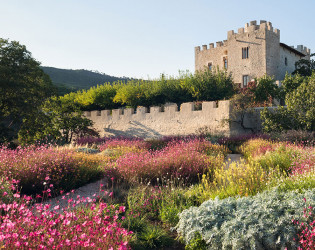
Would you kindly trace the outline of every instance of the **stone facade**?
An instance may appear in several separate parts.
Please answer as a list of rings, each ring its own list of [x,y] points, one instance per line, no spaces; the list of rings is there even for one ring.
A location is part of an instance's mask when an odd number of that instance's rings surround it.
[[[310,59],[310,50],[302,45],[299,45],[295,48],[280,42],[280,30],[273,28],[271,22],[261,21],[258,26],[256,21],[251,21],[249,24],[247,23],[244,28],[239,28],[237,34],[232,30],[227,32],[227,40],[217,42],[215,47],[213,43],[209,43],[209,47],[206,45],[195,47],[195,70],[201,70],[205,67],[224,69],[225,68],[232,73],[235,82],[240,84],[243,87],[249,81],[257,77],[260,77],[266,74],[272,76],[277,80],[283,80],[286,72],[291,73],[295,70],[294,63],[302,58]]]
[[[152,138],[170,135],[187,135],[196,133],[199,129],[206,128],[208,132],[223,134],[227,136],[249,133],[252,131],[242,129],[237,123],[228,121],[233,119],[231,112],[231,108],[230,101],[226,101],[210,102],[202,102],[201,106],[197,106],[192,102],[188,103],[184,103],[179,107],[175,104],[170,104],[160,107],[159,106],[147,108],[143,107],[138,107],[136,111],[131,108],[110,110],[94,111],[86,111],[84,115],[94,122],[93,128],[97,130],[101,136],[132,136],[146,138]],[[245,119],[245,125],[252,128],[256,131],[260,129],[261,124],[259,116],[259,108],[257,111],[247,115]]]

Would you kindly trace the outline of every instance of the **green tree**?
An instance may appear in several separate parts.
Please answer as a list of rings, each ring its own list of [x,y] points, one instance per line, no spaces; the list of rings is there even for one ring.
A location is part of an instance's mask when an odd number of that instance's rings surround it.
[[[312,59],[309,60],[305,59],[301,59],[295,63],[295,72],[294,70],[293,74],[299,74],[303,76],[311,76],[313,72],[315,69],[315,60]],[[315,53],[314,53],[309,56],[312,58],[314,55],[315,57]]]
[[[7,141],[15,137],[24,119],[37,112],[40,106],[46,98],[54,94],[55,89],[52,84],[49,77],[45,74],[39,66],[39,62],[35,60],[25,46],[16,41],[10,41],[6,39],[0,39],[0,134],[0,142]]]
[[[32,144],[36,142],[53,142],[61,144],[69,143],[75,138],[89,135],[98,136],[97,132],[91,128],[93,122],[87,118],[84,117],[79,105],[71,99],[67,99],[60,97],[49,98],[35,116],[31,117],[27,117],[30,119],[25,119],[19,133],[19,139],[22,144]]]
[[[235,94],[236,87],[233,82],[232,76],[225,71],[221,71],[218,69],[215,71],[206,69],[201,71],[197,71],[195,74],[185,78],[181,82],[181,86],[197,101],[210,101],[228,99]]]
[[[309,77],[304,77],[304,80],[299,87],[292,91],[286,94],[285,101],[288,107],[279,107],[278,109],[271,111],[266,109],[261,112],[261,117],[263,124],[264,129],[266,132],[288,130],[294,129],[299,130],[304,130],[315,131],[315,71],[313,74]]]

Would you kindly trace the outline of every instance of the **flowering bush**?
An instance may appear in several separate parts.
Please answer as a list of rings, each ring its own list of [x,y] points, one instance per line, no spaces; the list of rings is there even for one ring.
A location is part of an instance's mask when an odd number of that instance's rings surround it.
[[[301,193],[294,191],[283,193],[275,190],[263,192],[252,197],[233,198],[209,200],[205,202],[199,207],[191,207],[179,214],[180,221],[176,227],[179,234],[184,237],[187,245],[192,240],[197,232],[201,233],[202,238],[206,243],[209,249],[272,249],[297,248],[297,243],[291,240],[297,236],[298,231],[296,227],[292,222],[293,218],[301,219],[303,215],[303,197],[306,197],[310,204],[315,204],[315,189],[306,190]]]
[[[132,232],[122,228],[119,219],[119,214],[125,211],[125,207],[122,206],[117,209],[112,205],[108,205],[102,202],[95,204],[91,198],[79,198],[76,200],[69,199],[67,208],[61,209],[59,205],[52,207],[48,204],[37,204],[31,207],[29,205],[31,198],[26,196],[18,202],[14,202],[10,204],[1,203],[0,207],[5,212],[0,215],[0,247],[8,249],[77,249],[86,248],[93,249],[97,248],[106,249],[129,249],[128,245]],[[75,210],[71,209],[71,207],[80,203],[85,204],[83,208]]]
[[[315,248],[315,209],[314,207],[310,205],[310,206],[304,208],[304,211],[303,220],[299,221],[300,220],[293,220],[293,223],[297,226],[299,230],[298,237],[293,240],[297,240],[300,245],[299,250],[305,249],[314,250]],[[305,203],[307,202],[305,198],[304,199]]]
[[[149,147],[148,143],[143,140],[144,139],[136,138],[123,138],[117,137],[119,138],[114,137],[109,139],[100,145],[99,148],[102,151],[106,149],[120,148],[127,147],[135,147],[141,149],[148,149]]]
[[[204,173],[212,170],[218,165],[223,163],[224,159],[223,153],[227,150],[222,146],[214,145],[204,140],[194,140],[187,142],[182,141],[170,143],[167,147],[159,151],[149,151],[138,153],[130,153],[118,158],[114,165],[120,173],[123,178],[131,182],[141,182],[139,181],[155,183],[158,180],[171,179],[184,180],[187,184],[198,179],[198,176]]]
[[[243,154],[246,159],[247,159],[250,157],[255,158],[253,157],[264,155],[266,152],[273,151],[275,147],[276,149],[276,144],[269,140],[266,140],[258,138],[259,139],[253,139],[246,141],[248,142],[243,143],[241,147],[240,148],[241,153]]]
[[[198,190],[197,195],[200,201],[202,202],[210,198],[214,198],[218,196],[221,199],[226,198],[232,196],[243,196],[254,195],[263,190],[267,187],[268,182],[273,178],[280,175],[279,169],[275,169],[265,170],[260,164],[252,162],[248,163],[242,161],[239,163],[231,163],[228,168],[224,165],[214,170],[214,174],[213,181],[209,180],[208,175],[203,175],[201,182],[198,186]]]
[[[243,135],[227,137],[223,137],[218,139],[218,143],[221,145],[225,145],[226,146],[233,152],[238,152],[239,150],[238,148],[245,142],[251,139],[265,139],[265,140],[269,139],[269,136],[264,134],[250,134],[246,135]]]
[[[299,157],[295,158],[292,163],[290,169],[291,175],[300,175],[315,174],[315,151],[314,147],[304,147],[300,150],[300,154]]]
[[[261,164],[265,169],[269,168],[273,168],[277,166],[288,173],[293,175],[314,172],[315,158],[315,152],[314,147],[305,147],[301,145],[295,145],[290,143],[284,142],[274,142],[258,139],[250,140],[242,145],[241,149],[247,159],[255,160]]]
[[[48,188],[57,190],[59,189],[66,190],[70,190],[84,184],[101,177],[102,171],[99,167],[99,161],[89,160],[85,154],[76,154],[75,152],[66,149],[60,150],[50,147],[39,147],[19,148],[15,150],[11,150],[6,148],[0,148],[0,176],[6,176],[11,179],[19,180],[19,184],[22,193],[29,194],[41,194],[43,190]]]

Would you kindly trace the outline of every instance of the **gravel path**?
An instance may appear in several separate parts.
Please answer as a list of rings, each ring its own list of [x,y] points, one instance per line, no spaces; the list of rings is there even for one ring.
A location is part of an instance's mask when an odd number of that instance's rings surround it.
[[[78,197],[82,198],[86,198],[88,197],[92,199],[97,197],[98,196],[104,196],[104,192],[101,192],[103,186],[105,187],[106,181],[107,183],[106,178],[94,182],[86,185],[72,191],[48,200],[42,203],[45,204],[50,204],[51,206],[51,210],[54,210],[54,207],[58,205],[60,206],[60,210],[67,207],[68,205],[68,200],[70,199],[77,200]]]
[[[101,192],[102,186],[103,185],[105,186],[106,182],[107,182],[105,178],[100,180],[93,183],[88,184],[77,189],[72,192],[67,193],[48,200],[43,203],[46,204],[51,204],[51,209],[58,205],[60,206],[60,209],[68,206],[68,200],[71,199],[75,199],[85,197],[85,198],[90,197],[91,199],[95,198],[95,193],[96,195],[97,196],[103,194],[104,196],[104,192]],[[226,168],[227,168],[231,165],[229,164],[236,162],[240,162],[243,158],[241,154],[228,154],[227,158],[225,162],[226,164]],[[65,199],[61,198],[65,195]]]
[[[226,161],[225,160],[226,166],[226,170],[230,165],[231,164],[235,162],[240,162],[243,158],[244,157],[240,154],[228,154]]]

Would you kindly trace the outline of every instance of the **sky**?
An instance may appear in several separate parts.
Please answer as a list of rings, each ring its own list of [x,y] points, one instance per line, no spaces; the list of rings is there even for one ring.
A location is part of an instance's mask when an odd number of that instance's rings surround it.
[[[146,79],[158,78],[162,73],[171,76],[176,76],[180,70],[194,71],[194,47],[227,39],[227,31],[238,29],[253,20],[266,20],[272,22],[274,28],[280,29],[280,41],[289,45],[297,45],[302,44],[311,49],[311,53],[315,53],[315,0],[227,0],[223,1],[203,0],[53,0],[0,0],[0,37],[18,41],[26,46],[34,58],[44,66],[71,69],[82,69],[95,70],[114,76],[123,76]]]

